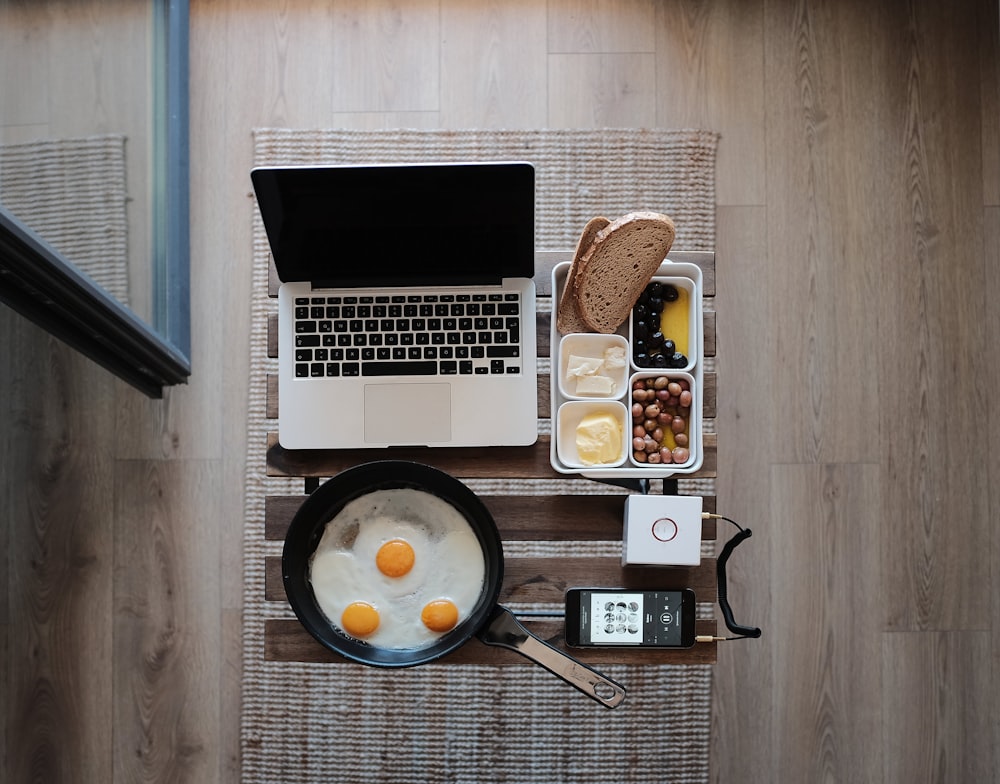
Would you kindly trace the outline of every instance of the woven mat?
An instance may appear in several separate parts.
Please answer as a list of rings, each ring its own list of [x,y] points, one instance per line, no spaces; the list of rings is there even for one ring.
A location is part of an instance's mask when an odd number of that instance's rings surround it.
[[[411,782],[707,782],[709,777],[711,666],[606,666],[601,670],[627,687],[629,695],[624,706],[609,712],[539,667],[530,664],[502,667],[433,665],[388,672],[356,665],[274,663],[263,660],[264,619],[293,616],[285,603],[263,602],[264,555],[280,555],[281,543],[263,541],[264,496],[302,492],[302,482],[265,477],[264,452],[269,423],[264,419],[267,372],[276,372],[276,361],[266,357],[266,321],[275,304],[266,296],[268,246],[256,208],[253,215],[254,282],[246,496],[242,764],[244,782],[378,781]],[[650,209],[670,214],[678,225],[677,250],[714,249],[714,165],[718,136],[714,132],[645,130],[435,131],[409,130],[372,131],[260,129],[254,132],[254,165],[471,160],[528,160],[535,164],[537,181],[536,248],[571,249],[588,218],[601,214],[614,218],[631,210]],[[467,482],[476,492],[550,492],[559,488],[536,484],[528,488],[488,482]],[[601,484],[578,480],[573,492],[617,492]],[[505,541],[507,554],[530,554],[533,545]],[[595,551],[621,552],[613,545],[596,545]]]
[[[49,244],[123,304],[128,304],[127,240],[125,137],[120,134],[37,141],[0,145],[0,203]]]

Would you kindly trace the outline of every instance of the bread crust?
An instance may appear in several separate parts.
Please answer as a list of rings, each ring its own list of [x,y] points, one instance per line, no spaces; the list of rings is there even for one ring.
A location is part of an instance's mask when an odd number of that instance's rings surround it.
[[[572,278],[572,294],[575,312],[588,332],[613,333],[625,322],[642,291],[656,272],[672,246],[676,233],[673,221],[666,215],[653,212],[632,212],[601,228],[582,257]]]
[[[596,217],[589,220],[584,228],[578,241],[574,255],[557,309],[557,329],[562,334],[590,331],[581,317],[577,309],[574,288],[575,279],[580,267],[582,257],[589,251],[599,231],[610,225],[611,221],[605,217]]]

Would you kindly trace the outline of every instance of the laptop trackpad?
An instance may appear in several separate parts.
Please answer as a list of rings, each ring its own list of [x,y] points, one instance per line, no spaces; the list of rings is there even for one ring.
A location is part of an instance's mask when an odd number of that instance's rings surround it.
[[[451,386],[446,383],[409,383],[405,384],[370,384],[365,386],[365,409],[364,436],[366,443],[393,444],[424,444],[443,443],[451,440]]]

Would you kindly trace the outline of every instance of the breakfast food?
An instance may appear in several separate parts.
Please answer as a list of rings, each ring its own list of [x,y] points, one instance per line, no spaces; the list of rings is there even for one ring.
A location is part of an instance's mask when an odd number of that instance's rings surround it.
[[[691,458],[690,421],[693,398],[690,382],[685,378],[671,378],[665,375],[634,379],[632,386],[632,461],[643,464],[685,464]]]
[[[575,273],[579,268],[583,255],[587,253],[594,242],[599,231],[608,226],[611,222],[607,217],[596,217],[588,221],[578,241],[574,256],[557,310],[557,329],[564,334],[588,331],[588,327],[578,313],[574,297],[574,289]]]
[[[689,318],[690,314],[690,297],[687,288],[658,280],[654,280],[647,285],[634,306],[632,313],[632,352],[634,364],[639,367],[680,369],[687,367],[690,336]]]
[[[615,464],[622,459],[623,432],[621,424],[615,416],[608,412],[594,412],[583,417],[576,429],[576,448],[580,462],[587,466]]]
[[[627,318],[638,298],[671,248],[676,232],[672,221],[667,215],[651,212],[634,212],[617,219],[598,231],[587,250],[574,258],[559,306],[559,319],[565,310],[574,314],[556,323],[559,329],[577,318],[590,331],[608,334],[616,331]]]
[[[329,622],[349,636],[378,647],[394,649],[415,649],[426,647],[470,615],[478,601],[485,581],[486,565],[479,539],[467,520],[454,506],[430,493],[408,487],[374,491],[353,500],[328,522],[310,564],[310,580],[316,601]]]
[[[603,357],[590,357],[570,354],[566,360],[565,379],[566,388],[574,395],[584,396],[614,397],[617,392],[614,376],[622,377],[621,373],[626,364],[625,349],[620,346],[611,346],[604,350]]]

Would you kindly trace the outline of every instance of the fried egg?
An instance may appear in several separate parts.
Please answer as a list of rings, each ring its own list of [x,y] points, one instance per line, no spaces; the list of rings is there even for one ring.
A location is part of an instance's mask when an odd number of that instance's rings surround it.
[[[374,491],[351,501],[328,523],[310,563],[310,578],[316,601],[329,622],[352,637],[382,648],[414,649],[428,646],[468,617],[478,602],[485,582],[486,561],[478,538],[466,518],[451,504],[428,492],[407,488]]]

